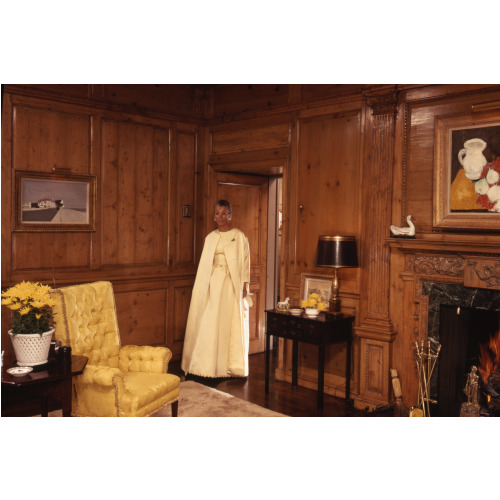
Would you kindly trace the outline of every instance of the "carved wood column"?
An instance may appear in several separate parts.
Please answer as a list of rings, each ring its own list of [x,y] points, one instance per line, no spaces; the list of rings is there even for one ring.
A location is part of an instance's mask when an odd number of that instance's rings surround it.
[[[389,402],[389,393],[391,344],[394,339],[394,333],[389,314],[390,272],[390,249],[386,241],[390,225],[392,200],[392,181],[395,129],[397,106],[397,95],[395,92],[384,96],[367,97],[366,129],[363,177],[363,204],[361,242],[361,260],[362,272],[360,322],[355,331],[360,343],[360,388],[359,399],[369,404],[383,404]]]

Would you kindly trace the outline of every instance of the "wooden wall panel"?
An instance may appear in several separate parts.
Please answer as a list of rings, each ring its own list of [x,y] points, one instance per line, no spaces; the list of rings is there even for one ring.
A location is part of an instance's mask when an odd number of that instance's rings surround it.
[[[197,135],[192,132],[182,131],[184,132],[178,132],[176,144],[177,148],[177,159],[175,172],[176,176],[176,188],[174,193],[176,220],[175,231],[176,259],[173,266],[180,266],[184,265],[195,266],[195,253],[194,242],[196,203],[196,189]],[[191,207],[191,215],[188,217],[183,216],[182,209],[184,205]]]
[[[53,168],[70,168],[72,173],[90,175],[90,115],[76,112],[66,112],[23,105],[13,105],[12,110],[12,170],[42,171],[50,173]],[[74,233],[69,237],[63,233],[37,233],[20,232],[11,234],[11,273],[33,272],[42,272],[42,276],[53,278],[55,269],[70,269],[74,268],[89,269],[91,256],[91,233]],[[12,176],[12,194],[14,191],[14,176]],[[10,212],[11,206],[2,207]],[[2,201],[10,204],[12,199]]]
[[[104,120],[102,124],[102,197],[103,201],[102,230],[103,234],[102,263],[106,266],[114,266],[152,264],[160,264],[166,259],[164,242],[166,238],[164,216],[166,210],[168,170],[164,171],[166,164],[168,167],[168,147],[168,130],[159,130],[149,126]]]
[[[44,271],[44,275],[53,277],[53,271],[64,269],[79,269],[83,271],[90,269],[91,246],[89,233],[74,233],[70,239],[65,233],[14,233],[12,237],[12,272],[16,273],[28,271]]]
[[[171,300],[171,313],[172,319],[169,323],[167,334],[168,341],[167,345],[172,349],[174,359],[180,359],[182,356],[182,351],[183,343],[191,299],[192,287],[194,283],[194,279],[189,281],[185,280],[174,283],[170,294]]]
[[[157,113],[171,113],[190,116],[193,112],[193,99],[194,85],[150,84],[106,84],[101,91],[101,95],[96,95],[97,98],[102,97],[106,102],[135,107],[140,112],[145,109],[153,110]]]
[[[288,104],[288,95],[289,85],[276,85],[268,84],[246,85],[216,85],[214,91],[214,116],[225,116],[238,113],[250,113]]]
[[[360,165],[361,129],[361,116],[359,110],[344,114],[320,116],[298,121],[298,135],[297,172],[292,181],[292,188],[297,190],[290,193],[292,201],[290,211],[296,214],[296,227],[292,228],[292,237],[295,242],[295,253],[290,260],[288,278],[300,279],[300,273],[317,271],[314,265],[318,236],[324,234],[339,234],[359,236],[360,205],[363,182]],[[356,278],[356,270],[342,270],[344,278],[341,285]]]
[[[15,106],[13,112],[13,168],[17,170],[24,170],[50,172],[54,167],[70,168],[73,174],[90,174],[90,116],[88,115],[19,106]]]
[[[224,154],[248,151],[252,151],[289,146],[289,126],[287,122],[282,124],[272,125],[265,127],[259,127],[248,129],[241,129],[234,131],[213,133],[212,138],[212,154]]]
[[[121,345],[167,345],[167,316],[166,311],[167,307],[166,294],[166,289],[159,289],[157,290],[148,290],[121,292],[115,291],[115,298],[120,335],[121,341]]]
[[[388,375],[390,367],[389,364],[389,349],[386,343],[368,339],[361,339],[360,348],[360,365],[361,369],[360,378],[360,392],[366,400],[379,401],[387,400],[389,388],[389,379]]]

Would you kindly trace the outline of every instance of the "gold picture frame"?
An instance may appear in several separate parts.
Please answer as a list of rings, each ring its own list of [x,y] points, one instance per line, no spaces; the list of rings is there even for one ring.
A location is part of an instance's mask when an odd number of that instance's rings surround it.
[[[433,227],[447,229],[500,230],[500,213],[495,211],[483,187],[490,188],[485,184],[484,171],[500,169],[500,109],[492,111],[457,115],[439,116],[435,118],[435,131],[433,209]],[[471,150],[470,160],[466,160]],[[466,149],[468,142],[470,147]]]
[[[15,232],[76,232],[95,231],[96,176],[90,175],[51,173],[31,171],[15,171],[15,195],[13,199],[13,224]]]
[[[301,273],[300,300],[306,300],[311,293],[317,293],[320,297],[322,301],[328,304],[332,293],[332,288],[333,274],[325,274]]]

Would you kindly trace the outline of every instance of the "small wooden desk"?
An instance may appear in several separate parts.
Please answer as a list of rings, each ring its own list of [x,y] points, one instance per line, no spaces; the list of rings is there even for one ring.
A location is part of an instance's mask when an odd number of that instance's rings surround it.
[[[320,314],[315,318],[307,317],[304,312],[301,316],[295,316],[288,312],[274,310],[266,310],[266,355],[265,378],[265,392],[269,393],[269,373],[270,337],[275,336],[293,341],[292,354],[292,385],[297,387],[298,355],[298,343],[303,342],[318,346],[318,367],[317,410],[323,410],[325,347],[334,344],[346,342],[347,346],[346,363],[346,385],[345,400],[351,403],[350,394],[351,360],[352,340],[352,331],[354,316],[350,315],[341,315],[335,316]]]
[[[71,368],[65,369],[64,365],[54,359],[50,359],[47,364],[35,367],[32,372],[22,377],[14,377],[7,373],[7,369],[17,365],[11,359],[4,360],[1,375],[2,397],[2,417],[9,404],[11,399],[13,403],[31,399],[40,399],[40,412],[42,417],[47,417],[49,396],[61,401],[63,417],[71,417],[72,391],[72,377],[83,373],[88,360],[86,356],[77,356],[71,355]]]

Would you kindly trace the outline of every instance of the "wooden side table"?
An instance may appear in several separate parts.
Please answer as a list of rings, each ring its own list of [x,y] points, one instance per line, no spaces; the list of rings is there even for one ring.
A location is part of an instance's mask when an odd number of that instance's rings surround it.
[[[266,310],[266,356],[265,379],[265,392],[269,393],[269,373],[270,337],[275,336],[293,341],[292,354],[292,385],[297,387],[298,371],[298,343],[303,342],[318,346],[318,367],[317,410],[323,410],[325,350],[326,346],[345,342],[347,346],[346,361],[346,387],[345,400],[351,404],[350,393],[351,361],[352,341],[352,330],[355,316],[349,315],[340,315],[336,316],[321,314],[314,318],[308,317],[303,312],[301,316],[294,316],[290,312],[271,310]]]
[[[40,412],[42,417],[47,417],[49,396],[61,402],[63,417],[71,417],[72,391],[72,377],[83,373],[88,360],[85,356],[73,356],[71,358],[71,366],[67,367],[62,363],[50,358],[47,364],[34,368],[32,372],[22,377],[15,377],[7,373],[7,369],[17,365],[11,359],[4,360],[1,375],[2,397],[2,417],[5,409],[8,415],[13,412],[6,410],[14,403],[18,403],[32,399],[40,399]],[[15,416],[15,409],[12,415]]]

